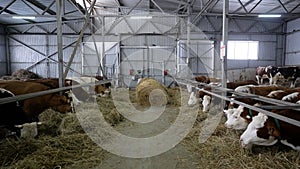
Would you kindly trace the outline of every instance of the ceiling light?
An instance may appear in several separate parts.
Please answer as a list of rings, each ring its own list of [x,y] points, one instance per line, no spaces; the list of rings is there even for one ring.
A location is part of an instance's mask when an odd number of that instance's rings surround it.
[[[16,19],[33,19],[31,20],[35,19],[35,16],[14,16],[11,18]]]
[[[281,17],[281,15],[279,14],[260,14],[262,15],[258,15],[258,17],[266,17],[270,18],[277,17]]]
[[[152,19],[152,16],[131,16],[130,19]]]

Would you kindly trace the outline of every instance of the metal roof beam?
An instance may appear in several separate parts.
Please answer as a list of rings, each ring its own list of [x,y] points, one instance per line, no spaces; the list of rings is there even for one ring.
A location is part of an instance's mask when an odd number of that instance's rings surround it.
[[[243,5],[245,7],[254,1],[256,0],[250,0]],[[240,7],[231,13],[236,13],[243,8],[242,6]]]
[[[142,1],[143,0],[139,0],[126,14],[127,15],[129,15]]]
[[[288,12],[289,13],[291,13],[300,6],[300,3],[293,8],[293,9]]]
[[[68,2],[74,6],[77,10],[78,11],[82,14],[84,15],[85,14],[85,10],[79,5],[78,6],[75,0],[67,0]],[[57,0],[53,0],[55,1]]]
[[[285,6],[281,1],[282,0],[277,0],[280,4],[282,8],[286,11],[287,14],[288,12],[288,11]]]
[[[238,0],[238,1],[243,9],[244,9],[244,10],[247,14],[248,12],[246,8],[241,1],[242,0]]]
[[[20,0],[33,11],[37,14],[38,14],[40,13],[36,10],[24,0]]]
[[[195,26],[197,23],[197,21],[198,19],[205,10],[207,10],[207,8],[216,0],[209,0],[197,15],[193,18],[192,22]]]
[[[163,9],[153,0],[150,1],[163,13],[165,13]]]
[[[263,1],[261,0],[255,4],[248,12],[249,13],[250,13]]]
[[[266,13],[270,13],[280,8],[282,6],[280,5],[276,7],[266,12]],[[294,2],[294,0],[288,0],[290,1],[286,1],[283,5],[285,5],[291,2]]]
[[[44,11],[45,9],[46,11],[46,12],[52,15],[56,15],[56,12],[50,9],[46,10],[48,8],[46,6],[35,0],[27,0],[27,2],[28,2],[35,6]]]
[[[2,8],[0,11],[0,14],[4,11],[16,1],[17,0],[13,0],[3,8],[1,7],[0,8]]]

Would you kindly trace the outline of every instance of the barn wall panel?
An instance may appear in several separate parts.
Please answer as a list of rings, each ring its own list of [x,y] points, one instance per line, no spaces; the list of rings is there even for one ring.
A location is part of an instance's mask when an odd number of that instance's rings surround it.
[[[58,60],[57,51],[58,47],[57,46],[57,35],[10,35],[9,41],[10,45],[9,47],[11,58],[11,71],[13,72],[19,69],[25,69],[29,68],[29,70],[34,72],[44,77],[58,77],[58,68],[57,64]],[[80,72],[81,64],[81,47],[79,46],[76,53],[73,61],[74,65],[71,65],[71,68]],[[73,44],[72,46],[67,48],[63,50],[63,54],[65,66],[69,61],[70,57],[73,51],[75,45]],[[76,42],[78,36],[63,36],[63,47],[75,42]],[[69,73],[73,76],[73,72],[70,69]],[[50,59],[46,58],[51,55]]]
[[[0,76],[2,76],[6,74],[7,73],[6,70],[6,47],[5,38],[4,31],[4,27],[0,26]]]
[[[285,65],[300,65],[300,51],[299,46],[300,40],[300,19],[297,19],[287,23],[287,31],[286,42]]]

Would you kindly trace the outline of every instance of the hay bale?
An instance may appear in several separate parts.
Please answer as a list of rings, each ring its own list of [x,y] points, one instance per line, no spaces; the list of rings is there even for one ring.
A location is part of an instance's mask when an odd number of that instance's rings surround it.
[[[169,99],[169,97],[166,89],[164,86],[154,79],[148,78],[146,78],[141,80],[136,88],[136,100],[139,105],[148,106],[152,105],[157,106],[162,106],[167,104]]]

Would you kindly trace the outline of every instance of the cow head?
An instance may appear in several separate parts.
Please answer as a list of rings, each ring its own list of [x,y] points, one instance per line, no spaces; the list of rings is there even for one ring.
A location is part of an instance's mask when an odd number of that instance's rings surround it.
[[[248,124],[247,120],[242,117],[241,116],[241,115],[244,111],[244,107],[242,106],[240,106],[236,109],[230,109],[234,111],[231,112],[226,114],[227,116],[227,121],[225,122],[225,126],[228,128],[236,129],[237,130],[241,130],[246,129]]]
[[[209,109],[209,108],[211,101],[211,96],[207,95],[204,95],[202,103],[203,107],[203,112],[207,112]]]
[[[42,124],[42,122],[33,122],[31,123],[25,123],[21,125],[15,125],[15,129],[16,128],[20,129],[20,137],[23,138],[32,138],[36,137],[38,133],[37,126]]]
[[[191,93],[193,88],[193,86],[189,84],[185,85],[187,86],[188,93]]]
[[[278,140],[275,138],[278,137],[278,133],[279,134],[277,130],[275,130],[276,127],[272,125],[267,124],[268,116],[262,113],[259,113],[257,116],[253,117],[253,119],[251,123],[249,124],[247,128],[242,135],[241,134],[240,140],[242,147],[247,148],[251,148],[253,144],[254,145],[260,145],[269,146],[274,145]]]
[[[61,113],[63,113],[72,112],[73,108],[73,103],[72,99],[68,96],[64,95],[54,94],[49,101],[49,103],[48,103],[52,109],[53,109]]]

